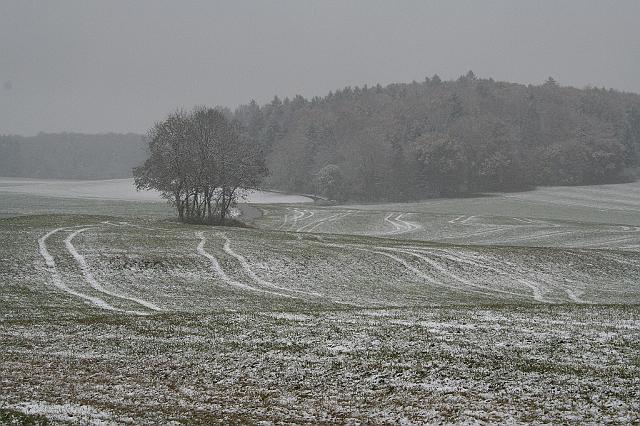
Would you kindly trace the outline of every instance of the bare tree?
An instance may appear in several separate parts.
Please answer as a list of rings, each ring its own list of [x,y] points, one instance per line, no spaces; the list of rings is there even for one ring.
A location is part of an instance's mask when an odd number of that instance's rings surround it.
[[[133,169],[136,188],[140,190],[147,190],[154,189],[160,191],[162,196],[174,204],[177,209],[180,220],[184,220],[185,202],[188,189],[189,169],[189,123],[188,116],[182,111],[176,111],[161,122],[156,123],[147,135],[149,156],[144,165]]]
[[[230,122],[219,109],[199,107],[187,114],[181,111],[172,114],[164,121],[158,123],[148,132],[149,157],[143,166],[134,169],[135,184],[138,190],[158,189],[176,208],[180,221],[200,223],[223,223],[228,214],[229,209],[236,203],[241,189],[257,188],[266,171],[262,153],[249,139],[243,136],[240,126],[234,122]]]

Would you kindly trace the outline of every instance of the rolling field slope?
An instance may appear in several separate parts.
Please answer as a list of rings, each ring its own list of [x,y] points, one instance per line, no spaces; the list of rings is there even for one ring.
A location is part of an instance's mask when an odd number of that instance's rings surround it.
[[[546,188],[524,193],[500,194],[476,198],[432,200],[416,203],[322,207],[290,205],[287,209],[263,207],[264,214],[257,224],[263,228],[303,232],[354,234],[459,244],[621,249],[635,251],[640,251],[640,183],[592,187]]]
[[[628,196],[624,205],[581,201],[582,219],[568,218],[575,205],[552,211],[566,195],[548,195],[557,189],[493,197],[500,207],[470,199],[369,206],[259,205],[262,214],[249,229],[182,225],[162,217],[160,210],[145,216],[143,202],[133,215],[119,215],[121,205],[102,216],[84,214],[96,201],[84,200],[65,214],[29,215],[0,219],[0,422],[47,419],[59,423],[276,422],[498,422],[640,422],[637,390],[640,386],[640,222],[630,211],[636,197],[626,189],[635,185],[617,187]],[[60,202],[40,197],[38,203],[24,204],[34,213]],[[518,211],[524,198],[531,206],[524,214]],[[14,194],[10,198],[14,210],[21,200]],[[584,196],[586,189],[576,188],[574,198]],[[602,207],[612,209],[610,215],[598,216]]]

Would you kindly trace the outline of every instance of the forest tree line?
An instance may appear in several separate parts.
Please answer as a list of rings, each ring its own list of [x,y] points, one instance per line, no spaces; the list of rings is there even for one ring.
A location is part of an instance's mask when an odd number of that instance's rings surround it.
[[[267,155],[267,165],[270,172],[267,182],[269,187],[300,193],[317,193],[336,200],[395,201],[457,195],[474,192],[520,190],[539,185],[576,185],[619,182],[635,178],[640,162],[640,95],[595,88],[580,89],[559,86],[551,77],[541,85],[523,85],[478,78],[470,72],[454,81],[442,81],[437,75],[420,82],[383,86],[346,88],[330,93],[324,97],[283,99],[276,98],[262,107],[253,102],[237,109],[234,114],[247,133]]]
[[[470,72],[456,80],[443,81],[437,75],[420,82],[344,88],[320,97],[276,98],[262,106],[253,101],[234,110],[222,109],[227,119],[235,122],[242,137],[265,155],[269,174],[262,184],[264,188],[323,195],[329,199],[363,201],[397,201],[489,191],[519,190],[541,185],[576,185],[620,182],[637,178],[640,168],[640,95],[599,88],[580,89],[560,86],[551,78],[539,85],[526,85],[482,79]],[[142,136],[131,134],[86,135],[63,133],[59,134],[41,134],[35,137],[0,136],[0,175],[48,178],[82,178],[89,179],[130,177],[133,167],[141,165],[149,155]]]

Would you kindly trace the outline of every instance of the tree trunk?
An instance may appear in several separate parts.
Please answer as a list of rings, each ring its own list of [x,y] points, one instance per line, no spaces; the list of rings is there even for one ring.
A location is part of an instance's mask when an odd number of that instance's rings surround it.
[[[180,222],[184,222],[184,205],[180,197],[179,193],[178,193],[176,194],[175,195],[175,202]]]
[[[224,187],[222,189],[222,201],[220,211],[220,223],[224,225],[224,221],[226,214],[226,191]]]

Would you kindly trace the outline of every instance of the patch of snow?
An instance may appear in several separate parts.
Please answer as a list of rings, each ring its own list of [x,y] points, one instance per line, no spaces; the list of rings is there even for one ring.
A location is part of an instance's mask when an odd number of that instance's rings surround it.
[[[64,404],[55,404],[39,401],[31,401],[13,405],[12,408],[25,414],[30,415],[41,415],[55,421],[92,425],[110,425],[115,423],[112,419],[112,414],[106,411],[99,410],[91,406],[68,403]]]
[[[302,322],[309,321],[313,319],[311,316],[302,314],[296,314],[285,312],[279,312],[275,313],[270,313],[269,316],[276,319],[282,319],[290,321],[297,321]]]
[[[0,178],[0,192],[6,192],[65,198],[82,198],[133,201],[165,202],[158,191],[136,191],[133,178],[100,180],[59,180],[15,178]],[[240,192],[239,202],[256,204],[303,203],[314,202],[311,198],[303,196],[256,190],[249,190]]]

